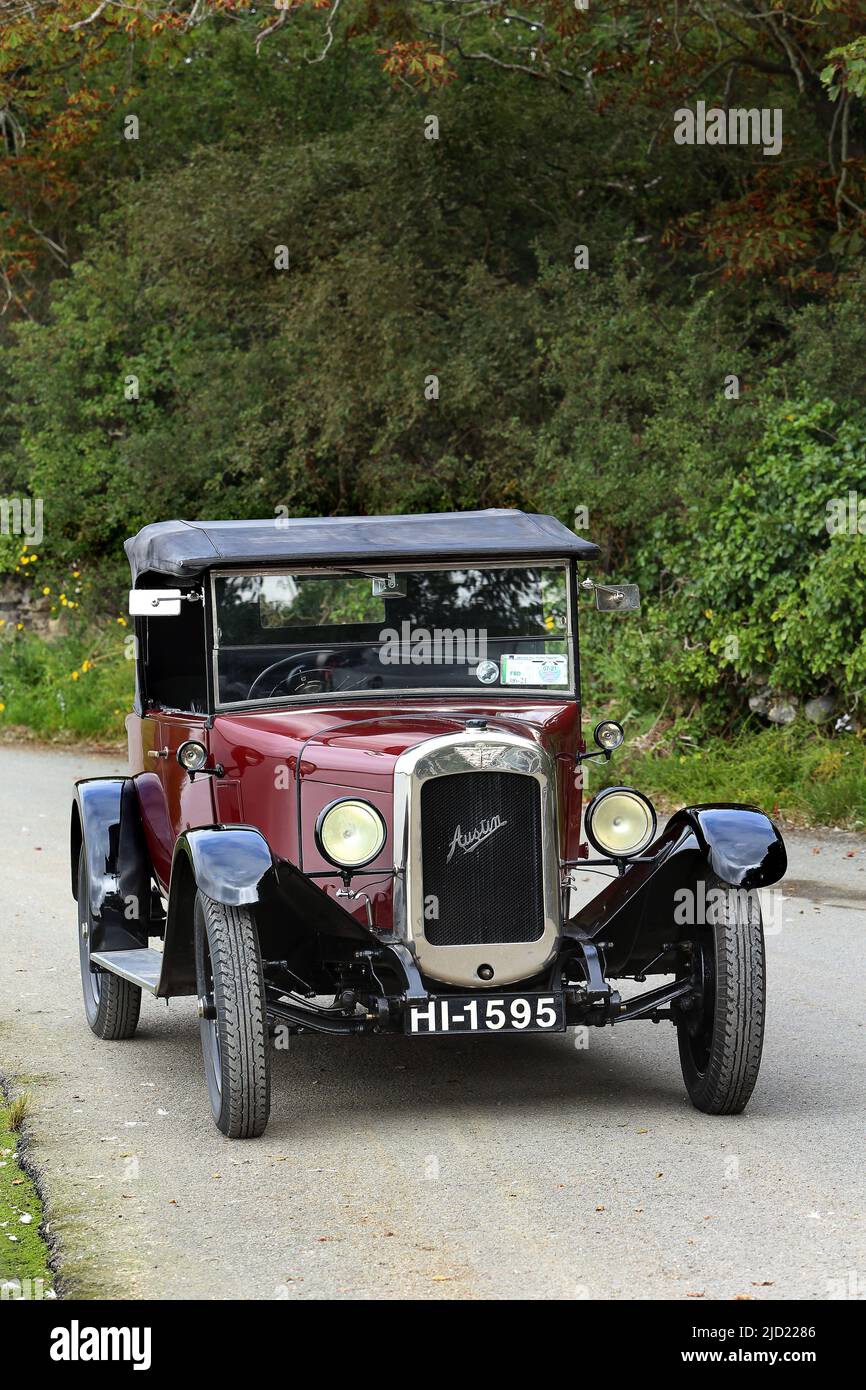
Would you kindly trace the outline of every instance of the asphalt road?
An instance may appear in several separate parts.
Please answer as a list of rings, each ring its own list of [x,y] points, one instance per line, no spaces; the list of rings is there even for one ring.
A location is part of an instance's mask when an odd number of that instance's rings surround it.
[[[68,1293],[125,1297],[292,1299],[339,1298],[810,1298],[866,1289],[863,1106],[864,952],[866,948],[866,838],[814,832],[790,835],[791,869],[782,911],[769,938],[769,1026],[760,1081],[745,1115],[714,1119],[693,1110],[684,1092],[672,1027],[643,1022],[590,1032],[588,1049],[576,1050],[573,1037],[474,1039],[297,1039],[275,1056],[272,1118],[265,1138],[243,1144],[222,1139],[210,1120],[192,1002],[144,1000],[139,1033],[131,1042],[99,1043],[86,1026],[81,1002],[67,844],[70,791],[74,777],[124,769],[109,759],[2,746],[0,753],[0,860],[3,892],[0,979],[0,1069],[33,1093],[32,1152],[43,1171],[51,1228],[60,1245]]]

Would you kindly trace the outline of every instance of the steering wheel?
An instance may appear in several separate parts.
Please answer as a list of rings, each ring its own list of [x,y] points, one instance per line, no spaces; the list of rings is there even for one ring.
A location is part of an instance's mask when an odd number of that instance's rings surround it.
[[[295,654],[273,663],[258,675],[250,687],[246,698],[250,700],[256,698],[272,698],[283,686],[287,695],[297,693],[309,684],[312,691],[326,688],[325,673],[323,667],[312,667],[301,665],[304,659],[312,656],[321,660],[322,652],[316,652]],[[374,689],[382,685],[382,678],[366,672],[354,680],[344,679],[339,686],[340,690],[350,690],[364,687]],[[285,667],[292,664],[296,667],[280,679],[276,680],[266,693],[256,694],[258,687]],[[297,678],[295,685],[290,684],[294,678]],[[315,678],[321,674],[321,681]],[[311,673],[314,678],[309,680]]]
[[[290,656],[280,659],[264,669],[255,679],[249,688],[246,699],[251,700],[255,698],[269,698],[274,696],[281,686],[288,686],[293,676],[298,678],[299,683],[303,683],[309,668],[302,664],[305,658],[313,653],[296,653]],[[268,691],[257,694],[258,689],[269,677],[273,676],[287,666],[294,667],[284,677],[275,681]],[[291,689],[286,689],[287,694],[293,693]]]

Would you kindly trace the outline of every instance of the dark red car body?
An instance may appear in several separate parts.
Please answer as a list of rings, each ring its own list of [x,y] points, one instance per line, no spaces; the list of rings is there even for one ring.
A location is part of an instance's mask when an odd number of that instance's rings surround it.
[[[78,902],[80,962],[87,1020],[100,1038],[130,1037],[137,1026],[141,994],[197,996],[206,1074],[215,1121],[228,1136],[261,1134],[270,1108],[267,1027],[335,1034],[549,1031],[665,1017],[676,1025],[684,1078],[695,1106],[716,1113],[743,1109],[756,1079],[763,1034],[763,939],[756,890],[782,878],[787,862],[779,830],[755,807],[708,805],[677,810],[660,833],[650,801],[632,788],[606,788],[584,807],[582,767],[588,758],[609,758],[623,731],[611,720],[612,744],[589,751],[581,727],[578,646],[579,565],[599,552],[552,517],[493,511],[410,517],[347,518],[155,524],[128,542],[136,641],[136,698],[128,719],[129,775],[77,782],[71,820],[72,891]],[[455,657],[421,675],[384,673],[382,632],[369,615],[449,603],[490,615],[496,659]],[[346,835],[375,830],[367,851],[347,860],[324,832],[334,816]],[[724,899],[719,923],[676,915],[679,897],[703,904],[721,884]],[[596,897],[577,908],[570,874],[576,865],[605,870]],[[633,607],[628,587],[585,582],[600,608]],[[624,1001],[614,982],[650,976],[662,982]],[[351,580],[350,592],[319,604],[335,576]],[[312,610],[302,595],[319,584]],[[745,908],[727,894],[751,894]]]
[[[320,811],[342,793],[360,792],[381,811],[390,833],[380,856],[353,878],[353,889],[371,894],[376,929],[392,930],[392,881],[382,882],[382,871],[391,867],[393,766],[401,753],[429,739],[462,728],[465,719],[490,715],[489,701],[426,700],[423,713],[411,702],[390,701],[384,706],[341,704],[339,709],[284,709],[258,713],[220,714],[210,724],[206,716],[188,716],[157,709],[127,717],[130,773],[135,779],[144,832],[153,870],[163,892],[168,894],[175,843],[184,831],[216,824],[246,824],[258,827],[275,853],[308,873],[331,870],[316,844],[315,825]],[[508,701],[496,705],[495,723],[538,740],[556,759],[560,855],[564,862],[581,857],[582,779],[574,757],[582,748],[579,706],[573,701]],[[177,749],[188,739],[202,740],[225,771],[224,778],[190,781],[176,759]],[[322,891],[334,895],[340,881],[325,881]]]

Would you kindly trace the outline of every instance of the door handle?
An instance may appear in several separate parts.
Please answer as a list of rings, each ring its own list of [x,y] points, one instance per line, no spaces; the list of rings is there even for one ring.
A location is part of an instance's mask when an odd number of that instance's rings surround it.
[[[147,756],[151,758],[167,758],[168,754],[168,748],[164,748],[159,750],[148,750]]]

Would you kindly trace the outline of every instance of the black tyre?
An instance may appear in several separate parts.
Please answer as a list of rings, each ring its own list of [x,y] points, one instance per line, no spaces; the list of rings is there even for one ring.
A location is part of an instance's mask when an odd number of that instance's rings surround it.
[[[118,1040],[133,1037],[138,1023],[141,1003],[141,989],[130,982],[106,971],[92,970],[90,962],[92,935],[92,921],[88,906],[88,888],[84,844],[79,855],[78,878],[78,936],[81,977],[85,1011],[88,1023],[95,1035],[102,1040]]]
[[[270,1107],[270,1065],[263,971],[255,922],[249,909],[223,905],[199,892],[194,905],[194,931],[197,985],[203,1058],[214,1120],[222,1133],[231,1138],[250,1138],[260,1136],[266,1128]]]
[[[765,949],[760,905],[756,893],[737,890],[710,874],[706,875],[707,923],[697,928],[695,969],[701,984],[701,996],[678,1022],[678,1043],[683,1076],[691,1101],[698,1109],[711,1114],[739,1114],[747,1105],[758,1076],[762,1053],[765,1016]]]

